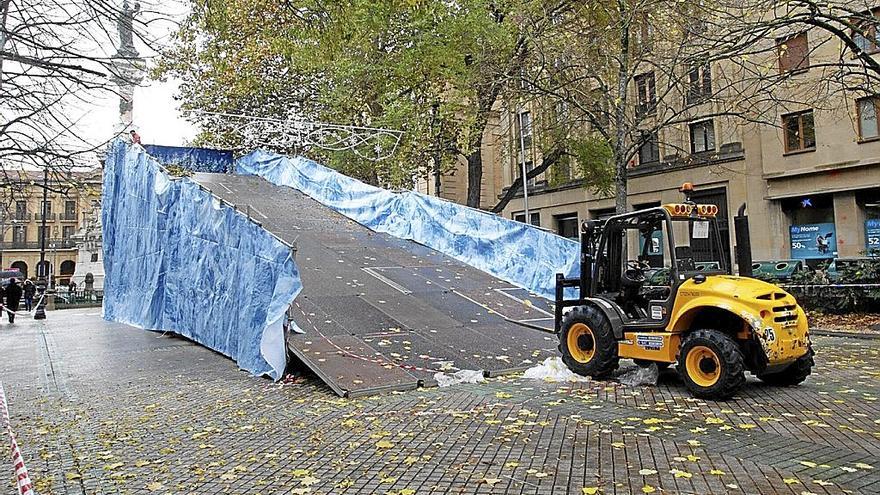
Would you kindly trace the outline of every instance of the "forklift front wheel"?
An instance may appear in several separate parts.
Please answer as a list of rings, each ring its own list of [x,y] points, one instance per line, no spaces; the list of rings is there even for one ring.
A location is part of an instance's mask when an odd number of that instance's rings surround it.
[[[607,375],[614,371],[618,365],[617,343],[614,337],[610,322],[599,309],[588,306],[576,307],[566,315],[561,325],[559,337],[559,347],[563,361],[570,370],[580,375],[598,377]]]
[[[679,351],[678,370],[688,388],[695,397],[708,399],[721,400],[729,398],[745,383],[743,357],[736,342],[728,335],[719,330],[693,330],[685,336]]]

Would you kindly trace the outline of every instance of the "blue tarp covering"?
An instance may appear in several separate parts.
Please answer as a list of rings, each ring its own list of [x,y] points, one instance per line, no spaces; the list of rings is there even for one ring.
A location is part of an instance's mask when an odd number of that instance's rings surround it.
[[[190,179],[172,179],[160,170],[159,164],[140,147],[117,141],[112,146],[105,163],[102,208],[105,277],[104,318],[152,330],[175,332],[231,357],[244,369],[255,374],[267,374],[277,380],[282,376],[286,363],[283,325],[287,309],[301,289],[301,282],[289,248],[266,231],[229,207],[224,206]]]
[[[206,172],[223,173],[232,169],[234,162],[234,157],[232,151],[201,148],[182,147],[147,144],[143,146],[146,151],[161,164],[174,164],[186,169],[198,172]]]
[[[564,273],[569,277],[577,275],[579,263],[579,247],[578,243],[531,226],[416,192],[395,193],[369,185],[303,158],[289,158],[258,150],[236,161],[237,173],[258,175],[275,184],[294,188],[370,229],[420,243],[518,286],[550,299],[554,298],[556,273]]]

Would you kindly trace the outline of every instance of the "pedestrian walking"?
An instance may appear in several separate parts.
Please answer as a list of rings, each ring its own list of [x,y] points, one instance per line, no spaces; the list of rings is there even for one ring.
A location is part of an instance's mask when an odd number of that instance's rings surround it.
[[[14,312],[18,310],[23,291],[21,287],[18,284],[16,278],[11,278],[5,290],[6,307],[8,318],[10,324],[14,323],[15,314]]]
[[[32,311],[33,307],[33,300],[36,293],[36,285],[29,279],[25,279],[23,290],[24,299],[25,303],[25,307],[28,312]]]

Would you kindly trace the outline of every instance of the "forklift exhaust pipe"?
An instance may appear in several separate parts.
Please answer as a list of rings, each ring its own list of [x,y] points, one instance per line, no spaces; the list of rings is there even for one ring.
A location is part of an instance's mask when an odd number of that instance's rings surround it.
[[[749,277],[753,277],[752,263],[748,216],[745,214],[746,206],[744,202],[738,210],[737,214],[734,218],[736,249],[736,260],[739,267],[739,276]]]

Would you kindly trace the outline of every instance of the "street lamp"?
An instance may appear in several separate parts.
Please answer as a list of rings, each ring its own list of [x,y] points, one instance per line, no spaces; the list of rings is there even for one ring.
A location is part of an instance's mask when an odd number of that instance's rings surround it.
[[[39,294],[37,307],[34,314],[34,320],[41,320],[46,319],[46,314],[45,309],[46,303],[45,299],[47,286],[45,253],[46,243],[46,223],[48,196],[48,167],[44,168],[43,193],[43,199],[41,209],[42,212],[40,234],[40,261],[38,264],[38,272],[37,289]]]
[[[520,145],[520,149],[522,157],[522,164],[521,162],[522,174],[523,197],[524,207],[525,223],[531,226],[528,198],[527,167],[527,162],[525,142],[525,122],[526,112],[522,110],[519,114]]]

